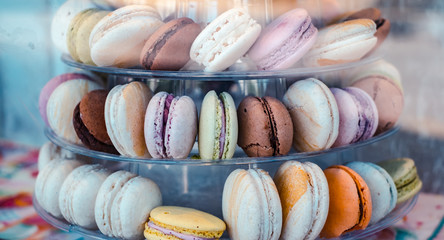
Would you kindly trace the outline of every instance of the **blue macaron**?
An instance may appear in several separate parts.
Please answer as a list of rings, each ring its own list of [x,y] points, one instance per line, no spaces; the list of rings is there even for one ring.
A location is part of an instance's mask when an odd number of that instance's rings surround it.
[[[352,169],[360,175],[364,180],[367,184],[369,188],[371,193],[372,203],[372,214],[370,224],[374,224],[383,218],[391,212],[395,208],[397,200],[397,190],[392,178],[390,176],[383,168],[375,164],[367,162],[350,162],[344,165]]]

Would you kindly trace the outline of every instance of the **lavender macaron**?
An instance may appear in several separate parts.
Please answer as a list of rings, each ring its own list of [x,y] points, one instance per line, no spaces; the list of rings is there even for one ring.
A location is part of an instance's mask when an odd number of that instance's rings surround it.
[[[301,8],[297,8],[282,15],[271,23],[264,29],[259,37],[248,53],[250,58],[257,63],[258,69],[265,70],[285,69],[291,67],[307,53],[316,41],[318,29],[312,24],[311,19],[307,11]]]
[[[172,94],[164,92],[160,92],[153,96],[149,103],[146,111],[144,127],[144,134],[148,152],[155,158],[173,158],[177,159],[186,158],[190,152],[194,144],[197,132],[197,112],[196,107],[192,99],[188,96],[176,97]]]
[[[339,131],[338,136],[333,146],[334,147],[344,146],[353,143],[371,138],[375,134],[378,124],[378,112],[375,104],[372,98],[365,92],[359,88],[351,87],[344,88],[346,89],[330,88],[337,102],[339,113]]]

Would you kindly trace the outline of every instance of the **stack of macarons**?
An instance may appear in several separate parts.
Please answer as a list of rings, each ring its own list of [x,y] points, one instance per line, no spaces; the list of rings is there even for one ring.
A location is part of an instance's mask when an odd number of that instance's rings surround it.
[[[125,239],[140,239],[143,235],[144,224],[147,220],[152,209],[161,205],[162,199],[159,187],[150,179],[141,177],[126,171],[119,171],[112,173],[98,164],[85,164],[85,162],[73,159],[55,159],[50,162],[40,171],[36,181],[35,194],[36,199],[43,209],[55,217],[87,229],[98,229],[107,236]]]
[[[420,191],[421,184],[412,160],[403,158],[385,161],[377,164],[366,162],[349,162],[344,165],[334,165],[323,170],[313,163],[290,161],[283,163],[277,171],[273,179],[266,171],[259,169],[237,169],[228,176],[224,186],[222,204],[223,217],[227,225],[229,235],[231,239],[300,239],[335,238],[352,231],[365,229],[370,225],[376,224],[393,211],[397,205],[411,198]]]
[[[303,8],[295,8],[279,16],[264,27],[259,25],[247,9],[240,7],[231,8],[217,16],[207,25],[186,17],[163,19],[156,8],[139,1],[126,1],[122,4],[111,1],[105,4],[86,4],[82,7],[76,6],[69,0],[58,11],[53,20],[52,33],[55,44],[65,52],[69,52],[74,61],[102,67],[119,67],[123,68],[140,67],[150,70],[164,70],[173,71],[195,69],[189,67],[198,65],[197,69],[213,72],[222,71],[233,65],[241,58],[245,56],[254,62],[257,70],[278,70],[292,68],[298,64],[310,67],[345,63],[359,60],[373,51],[384,41],[390,31],[390,21],[381,17],[381,12],[376,8],[366,9],[338,18],[337,22],[318,30],[314,25],[308,11]],[[109,7],[102,7],[108,4],[118,8],[111,12]]]

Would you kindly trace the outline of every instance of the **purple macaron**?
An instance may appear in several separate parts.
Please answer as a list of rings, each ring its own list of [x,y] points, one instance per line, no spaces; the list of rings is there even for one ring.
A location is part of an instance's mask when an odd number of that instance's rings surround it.
[[[340,119],[339,126],[339,134],[333,146],[334,147],[344,146],[353,143],[365,140],[371,138],[375,133],[378,126],[378,112],[375,104],[372,98],[365,92],[358,88],[352,87],[348,87],[343,89],[335,88],[330,88],[335,97],[339,110]]]
[[[93,80],[91,77],[85,74],[79,73],[67,73],[65,74],[59,75],[53,78],[49,81],[46,84],[42,89],[40,93],[39,100],[39,110],[42,118],[46,124],[48,127],[49,125],[47,117],[47,103],[53,91],[61,84],[67,81],[75,79],[78,79]]]
[[[153,96],[149,103],[146,111],[144,127],[144,134],[148,152],[155,158],[167,158],[182,159],[188,156],[194,144],[197,133],[197,109],[192,99],[188,96],[174,97],[174,95],[164,92],[160,92]]]
[[[291,67],[307,53],[316,41],[318,29],[312,24],[311,19],[306,10],[301,8],[297,8],[282,15],[272,22],[264,29],[259,37],[248,53],[249,57],[257,64],[259,70],[271,70],[286,69]]]

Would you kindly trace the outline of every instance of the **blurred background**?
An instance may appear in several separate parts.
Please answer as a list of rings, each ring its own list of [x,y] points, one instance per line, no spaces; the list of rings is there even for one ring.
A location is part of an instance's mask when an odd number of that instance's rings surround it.
[[[438,0],[380,0],[382,1],[342,1],[356,8],[357,2],[363,7],[373,4],[381,9],[384,17],[392,21],[392,32],[383,47],[384,58],[395,65],[401,71],[405,94],[405,107],[400,122],[400,131],[392,137],[367,147],[356,150],[352,155],[361,160],[377,161],[395,157],[410,157],[416,160],[417,166],[424,183],[424,191],[444,194],[444,77],[443,72],[444,63],[444,1]],[[46,141],[43,131],[45,127],[38,110],[38,99],[40,90],[48,80],[55,76],[72,70],[61,62],[60,53],[53,45],[51,39],[51,20],[56,10],[65,1],[61,0],[42,0],[38,1],[20,0],[0,0],[0,138],[30,146],[39,147]]]

